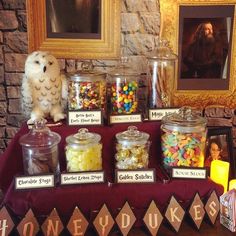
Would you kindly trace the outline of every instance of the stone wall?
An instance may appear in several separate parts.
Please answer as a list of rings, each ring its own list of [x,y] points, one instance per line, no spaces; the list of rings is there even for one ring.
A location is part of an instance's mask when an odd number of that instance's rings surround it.
[[[26,0],[0,0],[0,153],[4,151],[7,145],[19,128],[24,119],[21,113],[20,104],[20,91],[21,81],[24,70],[24,63],[28,53],[27,46]],[[145,72],[145,55],[150,51],[156,47],[160,28],[160,19],[159,0],[144,0],[140,1],[134,0],[121,0],[121,51],[124,55],[128,55],[135,70],[140,73]],[[214,120],[214,125],[225,124],[230,125],[234,124],[236,126],[236,119],[234,110],[224,113],[227,109],[222,107],[214,112],[210,112],[207,116],[211,116],[211,120]],[[64,59],[60,59],[61,69],[67,72],[72,72],[80,69],[81,62],[78,57],[78,60]],[[93,59],[93,63],[97,69],[107,71],[115,65],[115,61]],[[234,140],[236,145],[236,127],[233,130],[235,138]],[[224,112],[222,114],[222,108]]]

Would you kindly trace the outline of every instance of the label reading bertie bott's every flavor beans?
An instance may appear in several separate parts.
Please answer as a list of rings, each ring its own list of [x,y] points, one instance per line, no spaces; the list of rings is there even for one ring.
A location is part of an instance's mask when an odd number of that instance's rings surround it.
[[[102,125],[103,121],[102,118],[102,114],[100,110],[98,111],[68,111],[68,125]]]

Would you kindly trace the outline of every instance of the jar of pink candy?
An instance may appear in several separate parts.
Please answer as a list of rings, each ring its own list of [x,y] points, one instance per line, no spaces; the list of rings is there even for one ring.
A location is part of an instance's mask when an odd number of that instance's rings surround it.
[[[77,73],[69,75],[68,94],[68,111],[79,110],[100,110],[105,111],[106,99],[106,74],[101,72],[97,72],[93,70],[93,66],[90,62],[82,63],[82,70]]]
[[[128,114],[132,114],[138,112],[138,84],[139,74],[138,74],[131,69],[127,64],[127,58],[122,58],[121,61],[115,69],[108,74],[109,92],[109,101],[110,113],[111,115]]]
[[[168,169],[171,167],[185,166],[188,167],[204,167],[204,157],[206,138],[206,124],[207,122],[205,118],[195,114],[190,108],[184,107],[177,112],[164,116],[162,120],[161,131],[162,129],[161,141],[163,161],[164,167]]]

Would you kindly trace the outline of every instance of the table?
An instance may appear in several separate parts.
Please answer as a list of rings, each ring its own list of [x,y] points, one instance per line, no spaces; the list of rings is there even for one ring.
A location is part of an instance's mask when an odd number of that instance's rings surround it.
[[[116,216],[119,210],[127,200],[131,206],[137,219],[136,226],[141,226],[143,217],[151,201],[154,200],[161,212],[164,212],[168,204],[170,198],[173,194],[185,210],[188,208],[196,192],[198,192],[203,201],[207,200],[211,192],[215,190],[218,195],[222,195],[223,187],[216,184],[209,179],[203,180],[171,180],[167,185],[161,181],[164,176],[160,167],[161,162],[160,131],[160,122],[145,122],[136,125],[139,130],[149,133],[152,142],[150,150],[150,168],[155,168],[157,175],[157,182],[152,184],[118,184],[114,183],[114,174],[115,134],[122,131],[126,130],[129,124],[122,124],[110,126],[99,126],[89,127],[89,131],[101,134],[103,146],[103,168],[105,171],[107,179],[107,183],[70,186],[58,186],[52,189],[47,189],[23,191],[15,191],[14,186],[14,175],[23,174],[23,164],[21,150],[19,143],[19,138],[28,131],[27,125],[24,124],[14,138],[4,153],[0,158],[0,186],[3,190],[5,196],[3,202],[11,211],[15,215],[20,218],[31,208],[36,216],[43,217],[49,214],[53,208],[57,209],[60,216],[66,222],[67,222],[75,206],[79,206],[87,219],[92,222],[102,204],[106,203],[113,216]],[[62,172],[66,170],[66,165],[64,149],[66,137],[78,131],[78,127],[68,127],[65,123],[57,127],[51,127],[51,130],[56,132],[61,135],[62,139],[59,145],[60,161],[60,167]]]

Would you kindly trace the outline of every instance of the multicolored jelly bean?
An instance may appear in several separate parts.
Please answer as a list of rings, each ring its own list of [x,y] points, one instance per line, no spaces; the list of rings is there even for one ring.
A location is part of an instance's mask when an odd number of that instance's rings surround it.
[[[69,93],[68,106],[69,110],[83,110],[105,109],[106,95],[106,83],[102,81],[89,82],[75,81],[70,81],[69,84]]]
[[[137,112],[138,102],[137,95],[138,85],[136,81],[132,81],[132,82],[114,83],[112,83],[111,88],[111,113],[114,114],[131,114]]]
[[[164,165],[166,167],[180,166],[197,167],[203,167],[204,163],[204,154],[206,137],[205,136],[205,132],[199,133],[181,133],[176,131],[172,131],[164,129],[161,138],[162,153]]]

